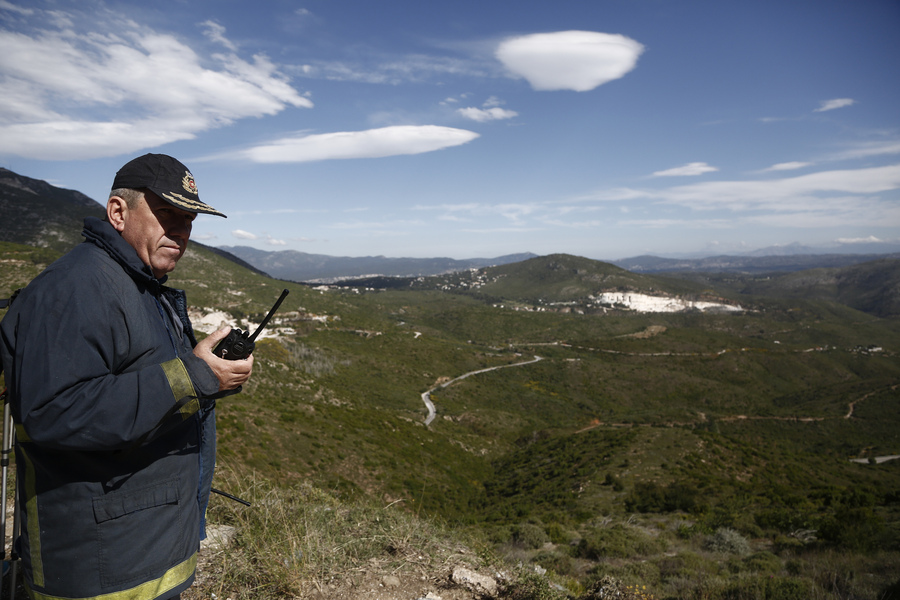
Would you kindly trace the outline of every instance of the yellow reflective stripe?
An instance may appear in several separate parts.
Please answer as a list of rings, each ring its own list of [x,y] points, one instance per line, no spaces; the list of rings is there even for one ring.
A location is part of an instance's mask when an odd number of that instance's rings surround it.
[[[28,588],[29,595],[32,600],[144,600],[157,597],[174,589],[188,580],[195,573],[198,554],[194,553],[189,559],[166,572],[163,576],[155,580],[149,581],[130,589],[84,598],[61,597],[44,594]]]
[[[31,557],[32,575],[35,585],[44,586],[44,573],[41,555],[41,543],[35,480],[35,471],[33,463],[24,447],[20,445],[20,451],[25,460],[24,486],[27,533]]]
[[[186,419],[199,411],[200,407],[199,401],[191,380],[182,361],[176,358],[161,364],[168,381],[176,402],[186,397],[192,398],[179,411],[183,418]]]

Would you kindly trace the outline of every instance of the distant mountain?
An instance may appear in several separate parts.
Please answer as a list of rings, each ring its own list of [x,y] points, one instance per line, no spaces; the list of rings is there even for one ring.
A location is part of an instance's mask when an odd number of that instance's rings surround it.
[[[885,258],[900,258],[900,252],[888,254],[807,254],[803,253],[784,255],[748,256],[718,256],[703,258],[691,258],[678,259],[653,256],[641,256],[611,261],[615,265],[633,272],[644,273],[688,272],[732,272],[751,273],[786,272],[820,268],[833,268],[844,267]]]
[[[843,242],[838,242],[824,246],[809,246],[797,243],[762,248],[741,254],[747,256],[783,256],[803,254],[820,255],[845,254],[868,255],[879,255],[900,253],[900,242],[887,242],[872,238],[867,240],[858,240]]]
[[[58,254],[63,254],[82,241],[83,219],[88,216],[102,218],[106,216],[105,206],[78,191],[55,187],[45,181],[22,176],[4,168],[0,168],[0,238],[0,242],[8,242],[51,250]],[[227,252],[192,241],[191,248],[205,248],[234,263],[260,274],[264,273],[242,259]],[[52,260],[52,256],[41,255],[43,259]]]
[[[104,206],[80,192],[56,187],[44,181],[22,176],[4,168],[0,168],[0,216],[2,223],[0,230],[0,240],[39,247],[49,248],[58,252],[64,252],[80,242],[83,218],[87,216],[103,217],[105,213]]]
[[[541,310],[560,310],[565,308],[585,312],[597,312],[611,307],[643,311],[640,305],[670,299],[664,309],[650,308],[649,312],[708,311],[739,310],[749,296],[785,299],[822,300],[839,303],[884,318],[900,316],[900,258],[875,260],[846,267],[810,269],[780,273],[769,270],[766,274],[723,272],[680,271],[664,274],[636,273],[609,263],[565,254],[555,254],[504,265],[428,277],[408,278],[377,277],[345,280],[337,285],[383,289],[436,290],[470,295],[488,302],[527,306]]]
[[[530,253],[516,254],[492,258],[479,258],[460,260],[448,258],[391,258],[382,256],[344,257],[305,253],[291,250],[270,252],[244,246],[222,246],[219,248],[276,277],[293,281],[329,283],[343,279],[371,277],[375,276],[408,277],[435,275],[475,268],[519,262],[537,256]]]
[[[515,263],[429,278],[409,283],[413,289],[437,289],[467,293],[493,302],[508,301],[524,302],[537,306],[596,303],[591,297],[603,292],[629,292],[664,297],[701,297],[706,288],[702,284],[682,279],[634,273],[609,263],[566,254],[553,254]]]
[[[831,269],[812,269],[764,278],[747,277],[741,280],[741,293],[773,297],[813,299],[834,301],[883,318],[900,316],[900,257],[890,259],[881,259],[847,267]]]

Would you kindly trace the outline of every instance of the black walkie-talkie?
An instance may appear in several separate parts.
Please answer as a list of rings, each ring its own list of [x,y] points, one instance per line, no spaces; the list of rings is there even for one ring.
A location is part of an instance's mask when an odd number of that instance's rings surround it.
[[[284,289],[281,295],[272,308],[252,335],[237,328],[233,328],[226,338],[222,339],[212,352],[217,356],[227,360],[238,360],[243,359],[251,354],[255,346],[255,340],[262,331],[288,294],[290,290]]]

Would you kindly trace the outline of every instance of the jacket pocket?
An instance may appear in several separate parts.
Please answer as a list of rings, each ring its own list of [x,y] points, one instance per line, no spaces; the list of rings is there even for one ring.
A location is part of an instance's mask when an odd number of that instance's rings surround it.
[[[93,510],[98,529],[100,573],[102,586],[113,586],[131,582],[140,583],[157,578],[172,565],[184,559],[183,520],[178,478],[173,478],[154,485],[133,490],[113,492],[93,499]]]

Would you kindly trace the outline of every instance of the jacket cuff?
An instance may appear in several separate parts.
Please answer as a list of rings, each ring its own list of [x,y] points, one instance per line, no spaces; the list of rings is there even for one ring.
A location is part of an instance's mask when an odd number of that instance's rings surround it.
[[[212,399],[219,391],[219,382],[212,370],[203,360],[191,354],[187,354],[168,362],[181,364],[181,370],[191,386],[192,396],[196,397],[203,408],[215,403]],[[182,397],[176,393],[176,402]],[[173,381],[170,376],[170,383]]]

